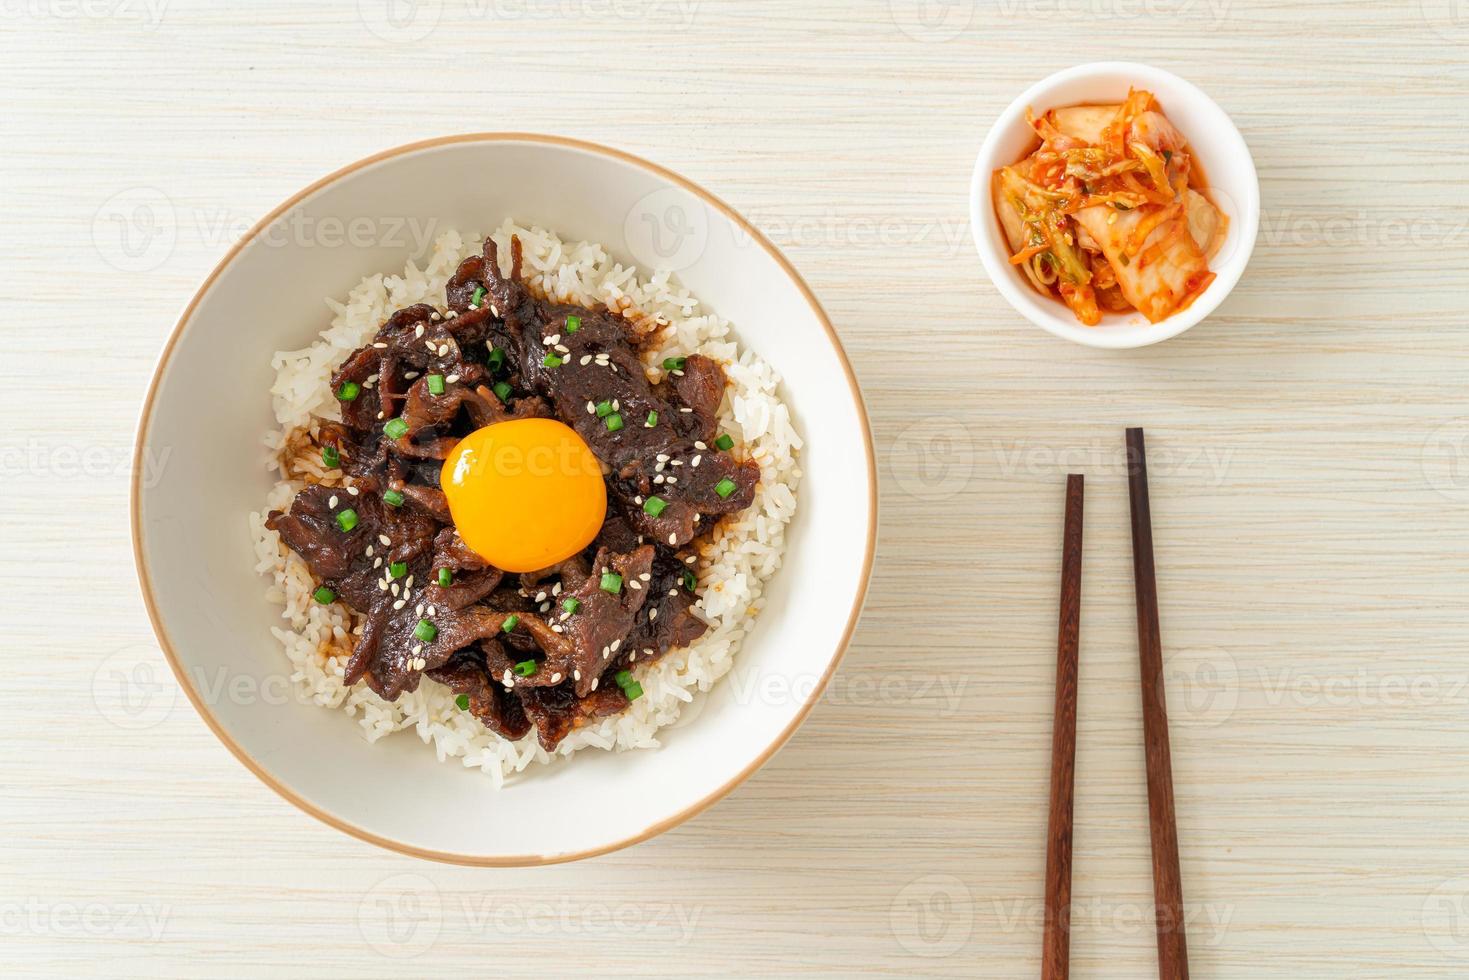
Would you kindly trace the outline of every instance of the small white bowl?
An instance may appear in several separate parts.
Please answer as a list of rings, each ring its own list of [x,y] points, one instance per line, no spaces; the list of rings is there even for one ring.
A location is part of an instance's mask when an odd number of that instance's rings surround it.
[[[131,497],[134,549],[144,598],[164,653],[202,718],[245,765],[287,800],[347,833],[415,856],[476,865],[530,865],[584,858],[643,840],[688,818],[730,791],[774,753],[817,701],[852,636],[872,564],[876,530],[876,475],[870,431],[856,380],[828,318],[799,275],[767,239],[716,197],[669,171],[618,151],[573,140],[525,134],[473,134],[400,147],[348,166],[303,190],[267,216],[224,257],[190,301],[169,338],[143,405]],[[565,239],[601,242],[623,263],[670,268],[707,307],[731,320],[739,338],[783,375],[783,395],[804,438],[797,513],[789,528],[784,565],[768,584],[759,614],[736,656],[734,670],[659,736],[662,748],[618,753],[587,749],[496,790],[487,774],[442,761],[410,729],[369,745],[355,718],[290,697],[289,663],[270,629],[287,625],[266,597],[247,522],[271,486],[260,438],[275,425],[270,405],[273,351],[307,346],[329,322],[324,296],[340,296],[367,274],[401,271],[422,229],[491,230],[507,218],[556,230]],[[222,845],[234,835],[222,825],[216,829]]]
[[[1143,347],[1174,337],[1203,320],[1225,299],[1243,273],[1253,249],[1259,225],[1260,193],[1254,162],[1245,141],[1228,115],[1198,87],[1167,71],[1139,63],[1098,62],[1062,70],[1031,86],[1006,108],[990,130],[980,150],[971,183],[970,216],[973,236],[989,277],[1009,303],[1031,322],[1055,335],[1088,346],[1115,349]],[[1206,177],[1213,202],[1229,217],[1228,235],[1210,265],[1217,277],[1187,309],[1154,325],[1139,313],[1104,313],[1101,324],[1090,327],[1080,323],[1063,303],[1037,294],[1017,267],[1009,263],[1009,248],[991,201],[991,173],[1020,159],[1035,137],[1024,115],[1031,106],[1037,115],[1051,108],[1123,101],[1130,87],[1152,91],[1171,122],[1185,135]]]

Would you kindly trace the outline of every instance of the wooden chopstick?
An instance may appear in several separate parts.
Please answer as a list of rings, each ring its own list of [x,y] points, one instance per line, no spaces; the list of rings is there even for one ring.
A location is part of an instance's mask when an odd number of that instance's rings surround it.
[[[1187,953],[1165,693],[1154,558],[1143,429],[1130,427],[1126,432],[1133,553],[1154,890],[1159,974],[1160,980],[1188,980]]]
[[[1084,476],[1072,473],[1067,479],[1061,579],[1046,872],[1042,980],[1065,980],[1069,975],[1069,950],[1074,776],[1075,766],[1080,599],[1083,541]]]

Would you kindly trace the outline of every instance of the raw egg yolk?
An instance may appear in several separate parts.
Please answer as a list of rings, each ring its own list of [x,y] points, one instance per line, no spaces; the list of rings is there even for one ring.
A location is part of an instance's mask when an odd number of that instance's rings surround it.
[[[542,569],[575,555],[592,542],[601,529],[607,511],[606,490],[601,466],[585,442],[568,425],[550,419],[524,419],[491,424],[470,434],[457,444],[443,464],[440,482],[460,537],[470,549],[499,569],[516,574]]]

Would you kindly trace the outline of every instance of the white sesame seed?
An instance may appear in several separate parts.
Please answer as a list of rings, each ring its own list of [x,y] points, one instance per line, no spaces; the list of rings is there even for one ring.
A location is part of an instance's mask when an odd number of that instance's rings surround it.
[[[381,421],[384,417],[384,413],[382,411],[378,411],[376,418]]]
[[[559,634],[563,632],[563,627],[557,624],[552,624],[550,628],[554,632]]]
[[[573,679],[578,682],[581,678],[581,673],[579,669],[573,671]]]
[[[701,441],[695,441],[694,445],[696,449],[701,450],[706,450],[707,448],[706,444]]]
[[[381,591],[387,591],[388,587],[388,583],[384,581],[378,581],[377,585]]]
[[[333,508],[337,507],[338,503],[338,498],[336,495],[332,495],[329,499],[328,504],[329,508]]]
[[[365,552],[365,557],[372,557],[375,551],[374,546],[370,544],[366,547]]]
[[[691,468],[696,468],[699,464],[702,458],[702,455],[695,455],[692,459],[690,463]]]
[[[611,651],[608,647],[604,646],[602,650],[602,659],[606,660],[610,658]]]
[[[397,597],[400,593],[400,586],[395,583],[390,586],[390,590],[393,596]]]
[[[594,678],[591,683],[590,690],[594,691],[598,688],[599,678]]]
[[[429,617],[434,617],[436,614],[436,605],[429,604],[426,611]]]
[[[414,576],[410,574],[404,582],[404,586],[405,590],[411,588],[413,584],[414,580]]]
[[[460,380],[460,376],[457,374],[450,374],[445,378],[445,382],[449,384],[453,384],[458,382]]]
[[[630,589],[636,590],[640,590],[642,586],[637,580],[631,580],[627,583]]]
[[[393,609],[397,610],[401,609],[404,605],[404,600],[400,599],[393,603]]]
[[[557,672],[552,675],[551,679],[551,683],[554,684],[559,683],[563,675],[559,672]]]
[[[379,542],[386,546],[391,546],[391,540],[388,536],[384,534],[379,534]]]
[[[417,605],[415,611],[415,615],[422,617],[424,612],[424,605],[421,603]]]
[[[613,641],[610,645],[610,650],[615,653],[619,648],[621,644],[621,640],[619,639]]]
[[[612,402],[612,408],[616,411],[620,411],[620,401],[614,398]]]
[[[670,485],[677,484],[678,480],[676,476],[670,476],[666,478],[666,483]]]
[[[543,590],[538,592],[534,600],[537,603],[545,601],[547,597],[547,593]]]
[[[638,578],[645,582],[646,582],[651,580],[651,574],[647,572],[639,574]]]
[[[545,602],[540,604],[537,610],[543,613],[550,611],[550,602]]]
[[[495,304],[491,303],[489,308],[494,316],[498,318],[501,316]]]
[[[445,312],[444,317],[448,319],[457,317],[458,312],[453,310],[449,310]]]
[[[675,466],[683,466],[683,461],[675,459],[671,461],[670,465]]]
[[[414,380],[420,376],[421,372],[415,371],[407,371],[404,376],[406,380]]]
[[[545,344],[549,346],[553,346],[559,343],[560,339],[560,334],[558,333],[545,338]]]
[[[657,608],[652,608],[649,613],[649,620],[650,622],[656,619],[658,611]]]
[[[418,324],[415,328],[415,338],[420,338],[424,335],[425,329],[422,324]]]
[[[354,486],[347,486],[346,489],[348,494],[355,497],[359,495],[359,489]]]
[[[584,355],[580,358],[579,363],[581,366],[585,366],[589,364],[592,359],[592,355]]]
[[[374,349],[385,349],[389,346],[385,343],[381,342],[377,342],[372,345]]]
[[[437,311],[433,311],[431,314],[431,319],[436,321],[441,319],[441,314]]]
[[[562,344],[557,344],[553,346],[555,350],[562,354],[569,355],[569,349],[566,345]]]
[[[692,413],[692,408],[682,407],[678,410],[682,413]]]
[[[595,413],[595,404],[589,400],[586,405],[588,413]]]
[[[416,644],[412,647],[411,652],[415,657],[422,653],[422,644]]]
[[[558,582],[553,585],[551,592],[552,596],[559,596],[562,590],[562,586],[560,582]]]
[[[382,567],[383,559],[380,557],[374,559],[373,567],[376,569]]]
[[[665,463],[671,458],[666,454],[659,453],[661,454],[657,454],[655,458],[658,463]]]

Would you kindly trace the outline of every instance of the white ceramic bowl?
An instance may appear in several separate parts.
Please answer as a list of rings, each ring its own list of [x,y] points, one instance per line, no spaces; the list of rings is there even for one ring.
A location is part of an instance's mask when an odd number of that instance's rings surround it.
[[[876,477],[870,433],[857,383],[829,321],[802,279],[769,241],[718,199],[667,170],[614,150],[569,140],[521,134],[476,134],[405,146],[352,165],[305,189],[264,219],[219,263],[187,306],[167,342],[143,408],[137,450],[132,502],[134,546],[141,585],[162,649],[202,717],[241,761],[284,797],[333,826],[378,844],[427,858],[468,864],[517,865],[573,860],[641,841],[690,817],[728,792],[769,758],[804,718],[837,665],[857,621],[873,557],[876,525]],[[323,296],[341,296],[364,275],[403,268],[415,228],[491,229],[507,217],[552,228],[565,238],[599,241],[625,261],[670,266],[703,303],[732,321],[742,340],[783,374],[786,399],[806,440],[797,517],[790,526],[785,564],[767,588],[767,604],[728,675],[687,720],[661,733],[662,748],[616,754],[588,749],[496,791],[487,775],[441,761],[410,730],[368,745],[353,718],[287,697],[286,660],[269,628],[283,624],[256,572],[246,514],[260,508],[270,483],[259,440],[273,425],[269,396],[272,351],[306,346],[328,322]]]
[[[1175,337],[1204,319],[1222,302],[1242,275],[1254,246],[1259,224],[1260,194],[1253,160],[1245,141],[1227,114],[1199,88],[1167,71],[1138,63],[1102,62],[1078,66],[1058,72],[1027,89],[1001,114],[982,144],[971,183],[971,229],[987,273],[1006,300],[1027,319],[1051,333],[1088,346],[1117,349],[1141,347]],[[1022,271],[1009,263],[1009,249],[991,201],[991,173],[1020,159],[1034,139],[1025,117],[1027,106],[1039,114],[1051,108],[1080,104],[1121,102],[1131,87],[1152,91],[1171,122],[1186,136],[1207,178],[1213,202],[1227,214],[1230,223],[1226,240],[1210,265],[1217,279],[1185,310],[1153,325],[1140,314],[1104,314],[1102,322],[1093,328],[1079,323],[1064,304],[1038,294],[1028,283]]]

